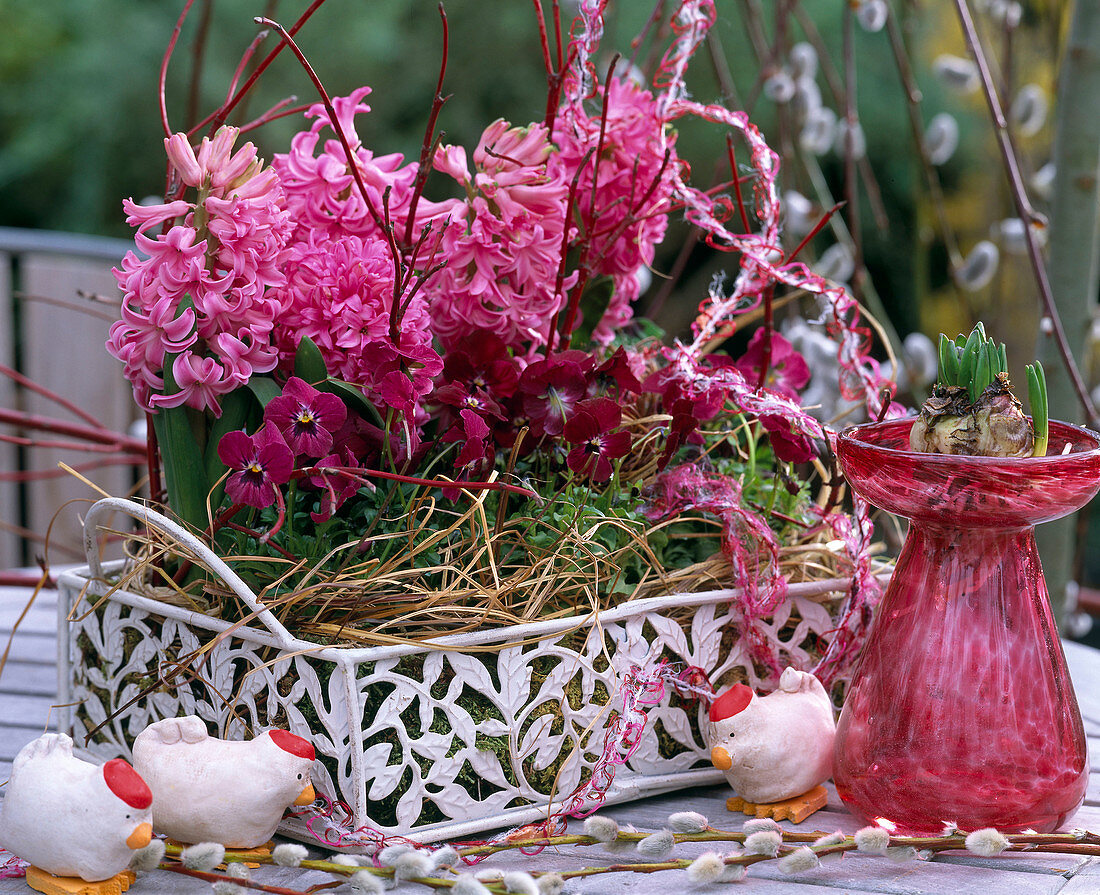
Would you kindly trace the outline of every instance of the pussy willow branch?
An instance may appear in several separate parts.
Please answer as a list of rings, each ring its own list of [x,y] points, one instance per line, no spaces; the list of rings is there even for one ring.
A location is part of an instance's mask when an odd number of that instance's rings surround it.
[[[812,18],[799,2],[794,9],[794,14],[807,40],[817,52],[821,73],[835,103],[843,105],[845,101],[845,91],[840,74],[836,71],[827,47]],[[856,161],[870,210],[874,218],[876,226],[885,231],[889,226],[889,216],[882,198],[882,191],[869,158],[865,155]]]
[[[0,407],[0,423],[15,426],[25,430],[46,432],[63,435],[93,444],[108,446],[121,452],[129,452],[135,454],[144,454],[145,446],[144,440],[113,431],[103,427],[99,424],[88,426],[54,418],[28,414],[22,411],[12,410]]]
[[[1045,316],[1051,321],[1053,333],[1061,358],[1074,390],[1091,426],[1100,426],[1100,419],[1069,347],[1063,325],[1055,304],[1047,272],[1033,226],[1044,221],[1030,204],[1010,135],[1008,125],[983,47],[977,33],[967,0],[954,0],[968,50],[978,67],[982,88],[1017,214],[1023,223],[1028,256],[1036,282]]]
[[[1002,854],[1050,853],[1100,856],[1100,836],[1086,831],[1068,833],[1036,834],[1006,834],[1008,846]],[[747,866],[781,859],[794,851],[796,846],[807,846],[818,858],[859,851],[854,835],[845,836],[837,842],[814,844],[826,834],[820,831],[803,833],[780,829],[782,841],[777,854],[731,854],[721,858],[726,866]],[[514,834],[497,842],[457,848],[459,857],[464,861],[512,850],[525,850],[567,846],[601,847],[608,844],[605,840],[586,835],[566,834],[548,837],[526,838]],[[666,860],[628,861],[558,872],[564,880],[617,873],[652,873],[670,870],[686,870],[693,862],[693,858],[670,858]],[[966,834],[961,832],[927,837],[889,836],[888,847],[933,853],[966,850]],[[226,881],[256,890],[284,895],[301,895],[301,891],[183,867],[170,859],[160,865],[162,869],[211,882]],[[326,872],[343,879],[364,870],[384,880],[394,880],[395,872],[393,867],[360,867],[306,858],[298,866],[301,870]],[[673,844],[720,842],[743,844],[748,834],[741,831],[727,831],[707,826],[701,833],[673,833]],[[226,850],[224,861],[270,865],[276,863],[272,856]],[[420,877],[406,880],[439,890],[453,889],[455,878]],[[619,831],[615,842],[638,843],[651,834],[643,831]],[[494,893],[507,891],[502,881],[482,878],[482,884]],[[178,860],[182,850],[180,846],[169,844],[166,849],[167,856]],[[536,877],[555,872],[551,870],[531,870]],[[331,887],[326,884],[310,887],[309,892]],[[862,853],[873,858],[882,855]]]
[[[856,65],[854,45],[855,18],[853,4],[847,2],[844,6],[843,19],[844,101],[843,115],[845,126],[843,150],[844,182],[844,196],[847,203],[847,220],[852,246],[854,266],[851,285],[856,301],[862,301],[862,287],[865,279],[863,242],[860,218],[859,187],[855,146],[855,131],[860,125],[856,105]]]
[[[0,376],[6,376],[19,386],[33,391],[65,409],[82,419],[91,426],[102,429],[102,424],[92,415],[78,405],[21,373],[15,369],[4,364],[0,364]]]
[[[915,78],[896,14],[888,3],[886,27],[888,40],[904,93],[911,133],[936,219],[938,230],[948,256],[949,266],[953,274],[961,267],[963,260],[954,231],[949,222],[944,195],[937,168],[932,164],[924,145],[924,130],[920,113],[922,95]],[[960,288],[952,275],[952,282],[957,298],[972,320],[974,316],[968,294]]]

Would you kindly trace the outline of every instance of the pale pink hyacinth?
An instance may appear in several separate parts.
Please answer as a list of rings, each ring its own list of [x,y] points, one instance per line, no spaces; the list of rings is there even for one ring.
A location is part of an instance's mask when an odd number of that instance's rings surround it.
[[[560,290],[556,289],[563,242],[569,183],[547,173],[547,160],[552,150],[545,127],[537,123],[521,129],[499,119],[485,130],[474,154],[472,171],[462,147],[441,146],[433,159],[436,169],[454,178],[466,191],[467,199],[438,205],[432,213],[443,228],[439,255],[449,263],[428,285],[434,333],[447,348],[479,330],[492,332],[513,348],[544,344],[549,321],[560,308],[576,274],[566,277]]]
[[[321,142],[322,132],[333,127],[324,104],[318,103],[310,107],[305,117],[314,119],[309,130],[298,133],[292,138],[290,152],[275,154],[272,164],[281,181],[289,209],[300,232],[322,232],[332,236],[351,234],[360,236],[381,235],[371,213],[371,207],[380,219],[385,216],[384,191],[390,190],[388,204],[390,220],[395,224],[398,239],[404,239],[404,228],[418,166],[414,163],[405,164],[402,154],[377,155],[362,146],[355,128],[355,115],[370,112],[370,106],[362,101],[372,90],[364,85],[346,97],[332,98],[337,122],[352,148],[370,203],[365,202],[352,175],[345,150],[335,135]]]
[[[651,266],[657,246],[664,237],[673,200],[673,171],[682,164],[675,154],[675,135],[666,128],[653,93],[629,80],[613,76],[607,86],[607,120],[602,121],[603,86],[588,105],[576,101],[563,106],[555,124],[554,141],[559,148],[550,159],[551,174],[570,182],[588,151],[596,150],[581,172],[577,188],[574,215],[580,221],[581,239],[590,242],[589,262],[593,276],[611,276],[614,281],[614,293],[606,314],[593,335],[598,342],[607,343],[632,316],[631,305],[640,293],[639,268]]]
[[[274,370],[279,354],[271,339],[280,303],[267,289],[285,284],[280,258],[292,229],[275,172],[265,167],[250,142],[233,151],[240,130],[222,126],[212,138],[203,138],[196,153],[182,133],[165,139],[167,155],[182,184],[198,192],[193,201],[178,199],[156,206],[140,206],[129,200],[124,202],[128,223],[136,227],[135,244],[144,257],[130,251],[114,274],[123,292],[121,319],[111,326],[108,351],[121,360],[138,404],[146,410],[185,405],[220,415],[219,397],[248,382],[253,374]],[[165,393],[164,366],[169,356],[177,390]],[[146,232],[159,225],[169,229],[151,238]]]

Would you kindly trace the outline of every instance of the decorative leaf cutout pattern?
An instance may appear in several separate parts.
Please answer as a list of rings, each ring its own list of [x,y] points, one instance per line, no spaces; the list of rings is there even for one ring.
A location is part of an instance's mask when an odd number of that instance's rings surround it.
[[[607,699],[615,700],[621,675],[633,665],[647,667],[662,658],[702,668],[716,685],[734,678],[762,686],[738,630],[739,617],[728,602],[707,603],[688,613],[677,598],[668,598],[660,611],[625,613],[555,635],[535,644],[505,645],[496,654],[417,649],[357,663],[275,652],[265,634],[244,627],[213,643],[224,625],[164,604],[155,614],[124,603],[134,598],[122,592],[69,622],[70,672],[77,737],[102,724],[88,748],[101,758],[129,757],[134,736],[157,719],[195,713],[219,736],[246,738],[274,725],[311,738],[319,754],[313,773],[318,790],[351,806],[353,826],[367,825],[385,833],[446,833],[448,824],[477,821],[487,829],[507,823],[521,811],[567,795],[585,779],[602,748]],[[647,792],[647,787],[674,788],[676,775],[695,772],[685,786],[701,782],[699,772],[713,774],[699,730],[705,706],[668,696],[650,711],[644,739],[628,765],[620,769],[607,801]],[[780,605],[771,619],[755,623],[780,638],[786,662],[802,669],[813,665],[807,648],[828,640],[833,624],[828,610],[808,598],[794,597]],[[191,670],[165,686],[155,686],[159,675],[192,654]],[[577,741],[594,721],[596,726],[578,749]]]

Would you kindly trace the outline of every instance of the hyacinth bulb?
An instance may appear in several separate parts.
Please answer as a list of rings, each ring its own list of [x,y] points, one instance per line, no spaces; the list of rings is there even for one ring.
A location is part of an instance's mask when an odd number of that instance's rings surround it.
[[[986,336],[983,325],[979,322],[968,338],[960,335],[954,341],[941,334],[939,349],[939,376],[931,396],[923,405],[909,433],[910,449],[917,452],[956,455],[1019,458],[1045,454],[1047,439],[1047,405],[1045,379],[1041,364],[1027,367],[1029,399],[1034,420],[1025,415],[1020,402],[1013,393],[1007,371],[1005,344],[998,345]]]
[[[972,403],[966,389],[958,387],[938,387],[924,405],[910,432],[911,450],[928,453],[980,456],[1018,457],[1031,456],[1034,442],[1030,421],[1024,414],[1020,403],[1012,394],[1008,377],[1002,374],[982,392],[978,402]]]

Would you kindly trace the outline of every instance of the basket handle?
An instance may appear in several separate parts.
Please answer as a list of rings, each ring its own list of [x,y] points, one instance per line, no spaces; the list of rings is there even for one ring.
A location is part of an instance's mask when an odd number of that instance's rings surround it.
[[[219,557],[189,531],[162,514],[132,500],[110,497],[95,502],[84,517],[84,548],[92,579],[103,579],[103,573],[98,541],[98,532],[105,522],[104,517],[114,512],[121,512],[174,539],[219,577],[254,613],[283,646],[289,647],[298,642],[241,578]]]

